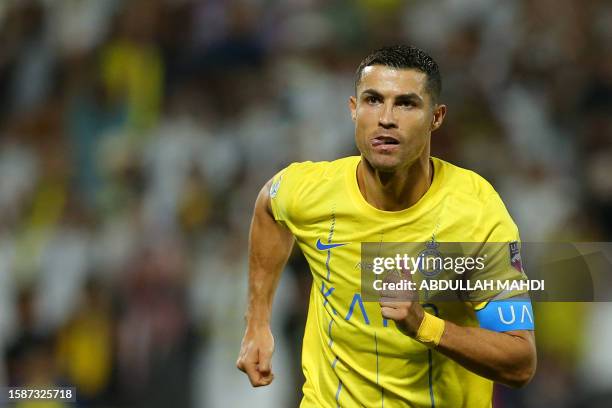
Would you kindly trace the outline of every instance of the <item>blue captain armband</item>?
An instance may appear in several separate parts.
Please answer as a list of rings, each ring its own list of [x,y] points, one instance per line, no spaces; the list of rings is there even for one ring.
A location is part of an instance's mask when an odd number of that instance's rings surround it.
[[[487,303],[485,307],[476,311],[476,316],[482,328],[497,332],[503,332],[515,330],[534,330],[534,323],[532,307],[529,300],[519,299],[521,300],[514,300],[492,301]]]

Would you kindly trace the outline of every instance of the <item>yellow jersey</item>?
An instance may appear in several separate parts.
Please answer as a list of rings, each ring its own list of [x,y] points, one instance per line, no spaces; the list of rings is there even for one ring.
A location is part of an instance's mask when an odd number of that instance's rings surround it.
[[[493,382],[469,371],[454,361],[401,333],[392,321],[383,320],[378,302],[365,302],[361,293],[361,242],[427,242],[435,232],[436,240],[452,242],[510,242],[519,240],[518,230],[497,193],[487,181],[473,172],[432,157],[434,174],[431,186],[415,205],[400,211],[382,211],[369,204],[362,195],[357,184],[356,171],[361,158],[356,156],[329,162],[305,162],[292,164],[274,176],[270,193],[272,211],[275,219],[291,231],[308,262],[313,278],[303,345],[302,366],[306,381],[303,387],[302,408],[317,407],[461,407],[478,408],[491,406]],[[442,302],[427,305],[426,311],[463,326],[478,326],[475,308],[470,302]]]

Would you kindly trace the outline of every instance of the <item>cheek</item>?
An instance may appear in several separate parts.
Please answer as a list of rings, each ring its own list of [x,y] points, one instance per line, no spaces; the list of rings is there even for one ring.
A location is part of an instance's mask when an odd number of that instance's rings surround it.
[[[409,134],[418,134],[425,133],[429,130],[430,124],[430,120],[429,115],[421,111],[422,112],[415,112],[407,115],[405,119],[401,122],[405,130],[406,129]]]
[[[360,133],[361,133],[365,132],[368,127],[370,127],[371,119],[373,115],[369,112],[365,112],[364,110],[359,110],[357,113],[355,123],[355,129]]]
[[[375,106],[362,105],[357,108],[356,112],[357,116],[357,121],[362,122],[360,123],[368,124],[374,121],[374,122],[378,123],[378,110]]]

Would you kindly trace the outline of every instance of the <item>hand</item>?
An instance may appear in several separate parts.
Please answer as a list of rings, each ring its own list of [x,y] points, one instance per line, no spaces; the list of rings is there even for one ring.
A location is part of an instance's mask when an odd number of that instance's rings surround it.
[[[274,377],[271,367],[271,361],[274,350],[274,339],[269,327],[262,328],[250,329],[248,326],[242,341],[241,348],[237,362],[237,368],[246,373],[253,387],[257,387],[269,385],[273,381]]]
[[[393,301],[381,300],[379,303],[381,307],[381,313],[384,318],[395,321],[397,328],[403,333],[411,337],[415,337],[423,319],[424,315],[424,310],[418,302],[407,301]]]
[[[422,321],[424,316],[424,311],[417,299],[418,295],[415,291],[405,290],[386,290],[381,292],[380,304],[381,308],[381,313],[384,318],[395,321],[397,328],[403,333],[411,337],[415,337]],[[391,273],[384,278],[386,282],[398,283],[402,280],[412,281],[412,277],[410,273],[406,271],[402,271],[401,276]]]

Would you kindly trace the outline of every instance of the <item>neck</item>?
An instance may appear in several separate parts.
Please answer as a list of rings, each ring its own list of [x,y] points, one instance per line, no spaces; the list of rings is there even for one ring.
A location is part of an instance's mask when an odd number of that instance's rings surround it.
[[[385,211],[399,211],[408,208],[417,203],[420,198],[424,195],[431,185],[433,174],[433,168],[428,155],[418,159],[409,165],[395,172],[381,172],[375,169],[362,157],[357,169],[357,179],[360,191],[367,202],[376,208]]]

